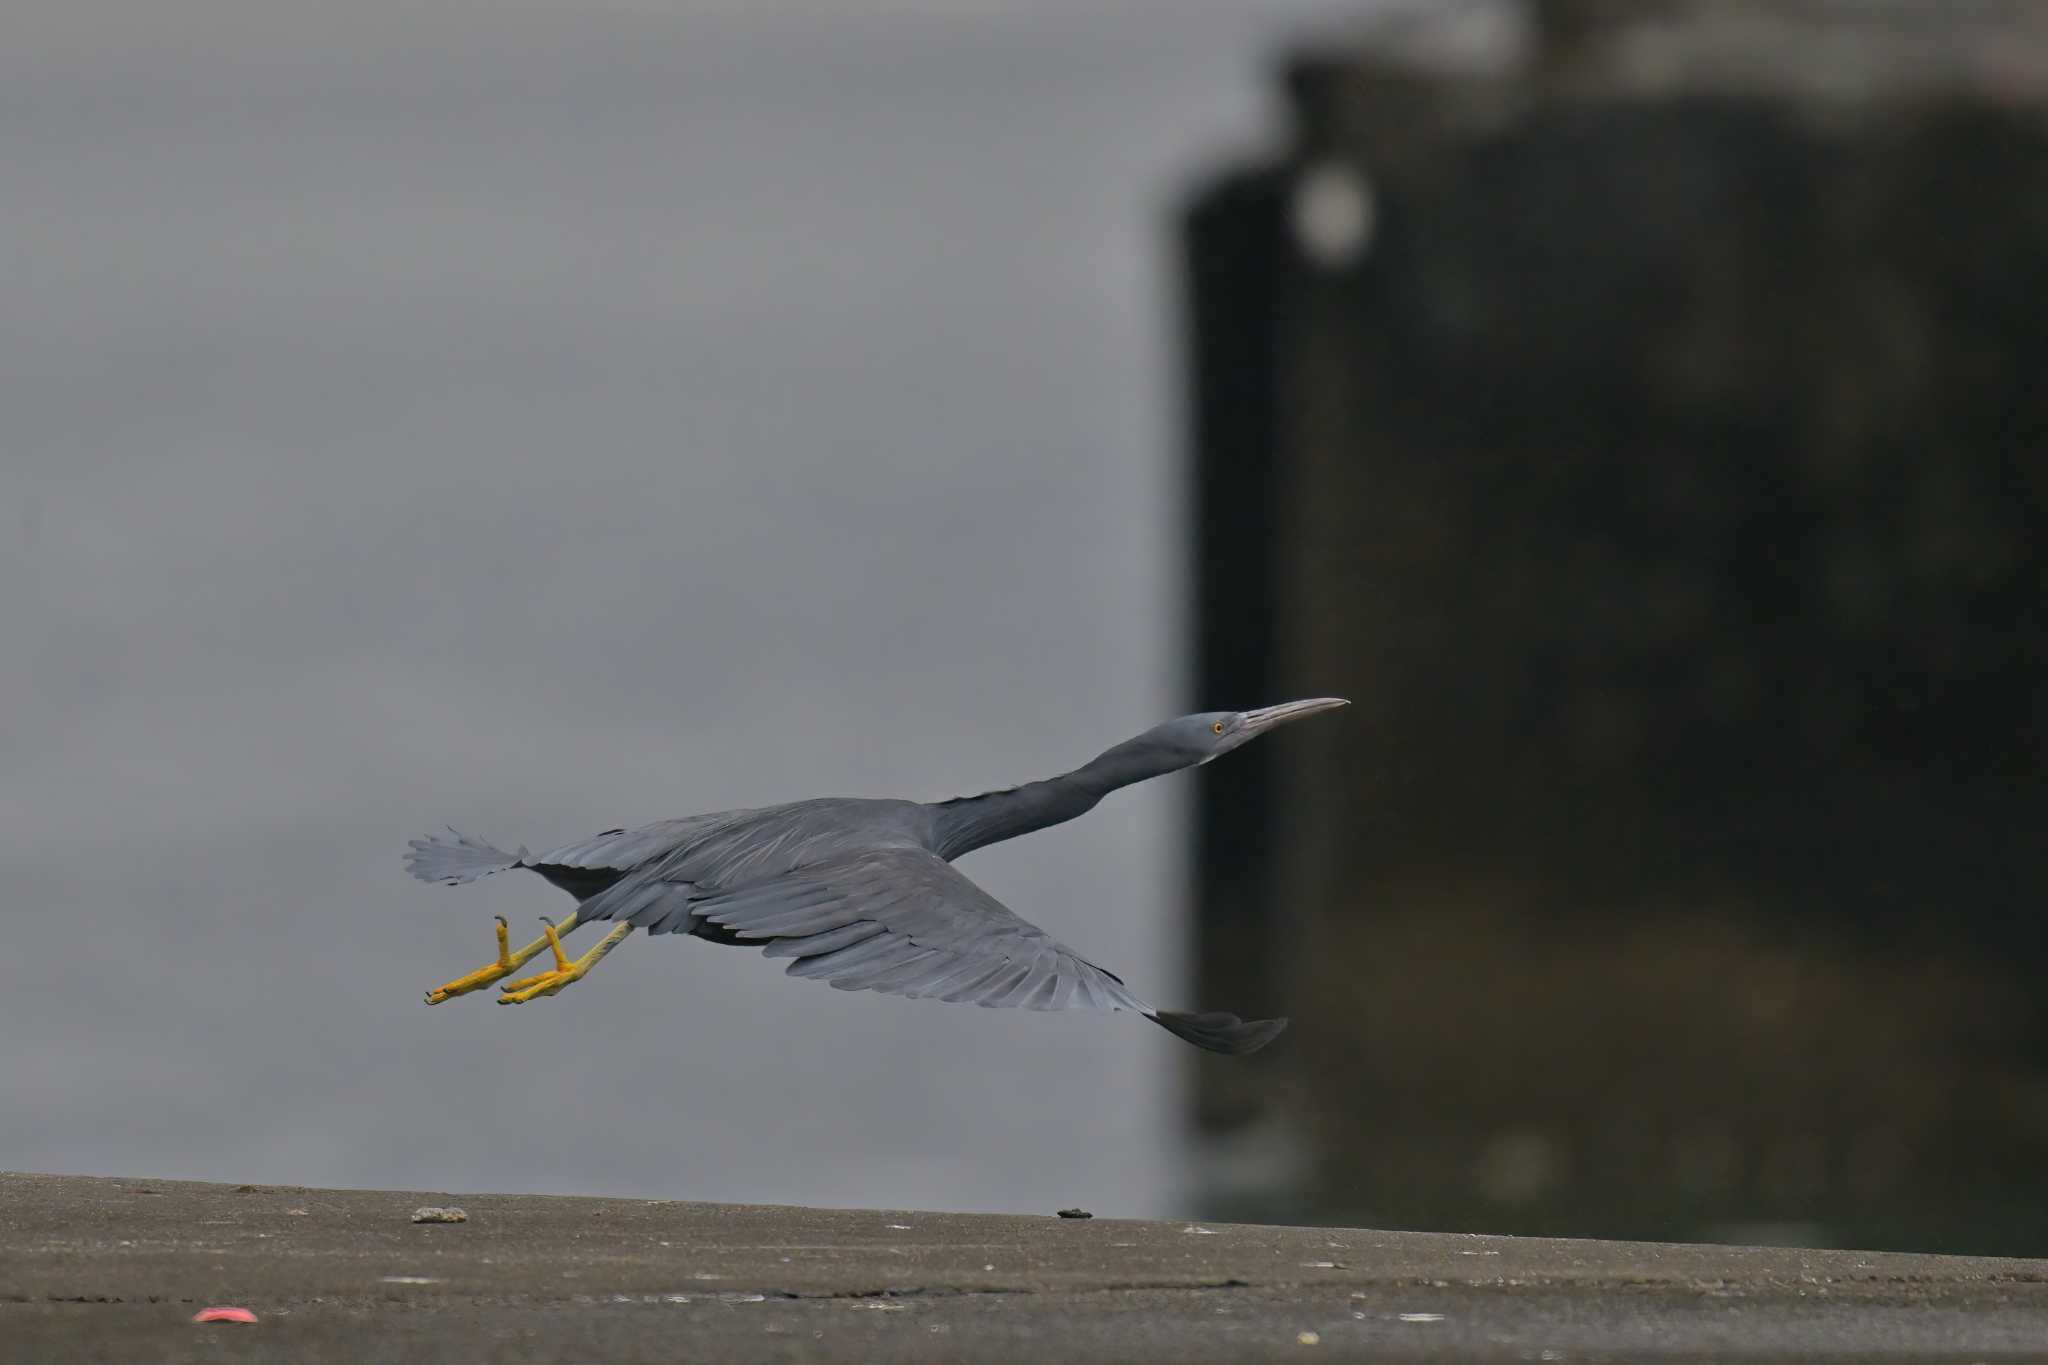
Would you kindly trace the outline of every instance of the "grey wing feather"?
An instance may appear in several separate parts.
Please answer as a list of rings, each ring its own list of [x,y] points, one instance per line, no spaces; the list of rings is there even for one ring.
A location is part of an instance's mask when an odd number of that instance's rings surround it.
[[[686,848],[731,825],[750,811],[716,813],[663,821],[632,829],[612,829],[532,858],[526,864],[582,902],[579,914],[585,920],[603,918],[636,925],[652,934],[687,931],[690,921],[688,906],[694,889],[688,882],[661,876],[660,866],[680,848]]]
[[[1022,919],[940,858],[920,848],[881,848],[841,856],[774,878],[720,893],[695,889],[689,912],[726,930],[736,939],[761,943],[766,956],[793,959],[790,975],[828,981],[836,988],[1039,1010],[1089,1008],[1154,1012],[1119,980]]]
[[[781,939],[770,942],[763,950],[763,955],[769,959],[821,955],[859,942],[885,932],[880,925],[871,921],[857,921],[839,928],[802,937]]]
[[[716,827],[736,813],[720,813],[662,821],[632,829],[614,829],[547,852],[530,860],[536,864],[574,868],[611,869],[623,872],[637,868]]]

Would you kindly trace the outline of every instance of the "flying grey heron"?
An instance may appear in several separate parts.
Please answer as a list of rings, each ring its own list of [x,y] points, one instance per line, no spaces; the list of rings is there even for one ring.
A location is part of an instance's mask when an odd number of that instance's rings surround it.
[[[1135,1011],[1201,1048],[1239,1056],[1260,1049],[1285,1027],[1285,1019],[1246,1022],[1228,1013],[1185,1013],[1158,1009],[1136,996],[1119,977],[1095,965],[1009,910],[949,864],[971,850],[1076,818],[1117,788],[1210,761],[1283,723],[1348,704],[1342,699],[1318,697],[1245,712],[1205,712],[1164,722],[1060,776],[986,794],[934,803],[881,799],[830,798],[699,815],[606,832],[538,856],[510,853],[458,833],[412,841],[406,864],[417,879],[453,885],[519,867],[533,871],[579,901],[571,917],[514,953],[501,916],[497,917],[498,959],[426,994],[430,1006],[499,981],[545,949],[553,952],[553,968],[501,985],[500,1005],[553,995],[578,980],[636,928],[760,948],[767,957],[793,959],[787,972],[841,988],[1044,1011],[1086,1008]],[[605,938],[574,962],[562,950],[560,934],[593,921],[615,924]]]

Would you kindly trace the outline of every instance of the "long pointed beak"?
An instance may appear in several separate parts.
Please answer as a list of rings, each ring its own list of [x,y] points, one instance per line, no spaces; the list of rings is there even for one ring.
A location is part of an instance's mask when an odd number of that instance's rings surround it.
[[[1349,705],[1348,699],[1339,698],[1315,698],[1284,703],[1244,713],[1244,723],[1250,734],[1254,735],[1276,727],[1281,724],[1315,714]]]

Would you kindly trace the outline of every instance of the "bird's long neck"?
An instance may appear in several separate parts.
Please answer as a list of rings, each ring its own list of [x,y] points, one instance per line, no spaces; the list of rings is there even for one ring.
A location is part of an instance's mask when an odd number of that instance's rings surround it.
[[[1188,759],[1133,740],[1110,749],[1083,766],[1059,776],[1000,791],[933,804],[934,850],[949,861],[973,850],[1078,817],[1094,807],[1109,791],[1188,766]]]

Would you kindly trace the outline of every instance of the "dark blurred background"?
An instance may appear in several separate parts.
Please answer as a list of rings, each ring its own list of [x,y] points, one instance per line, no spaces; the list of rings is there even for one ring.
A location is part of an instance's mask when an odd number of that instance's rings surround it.
[[[2048,1253],[2035,1219],[2048,1141],[2041,592],[2048,341],[2048,21],[2036,5],[1945,0],[1339,4],[1241,0],[558,3],[37,0],[0,43],[0,387],[0,684],[1,1168],[250,1181],[1170,1216]],[[705,944],[645,943],[556,1001],[421,1008],[420,991],[482,960],[491,924],[562,908],[537,881],[446,891],[403,877],[404,840],[444,823],[531,847],[696,810],[830,793],[947,797],[1058,771],[1176,711],[1339,693],[1356,706],[969,863],[989,890],[1162,1001],[1295,1016],[1283,1041],[1249,1062],[1206,1059],[1133,1020],[968,1010],[818,990]]]
[[[1298,45],[1277,75],[1296,118],[1293,145],[1206,182],[1184,218],[1199,535],[1196,631],[1204,696],[1351,695],[1349,723],[1291,735],[1203,778],[1195,834],[1203,996],[1292,1011],[1298,1024],[1271,1067],[1201,1066],[1197,1106],[1216,1211],[1369,1225],[2048,1253],[2039,1215],[2048,1155],[2048,785],[2048,644],[2041,613],[2048,572],[2048,10],[2017,4],[1544,1],[1523,7],[1423,6],[1339,40]]]

